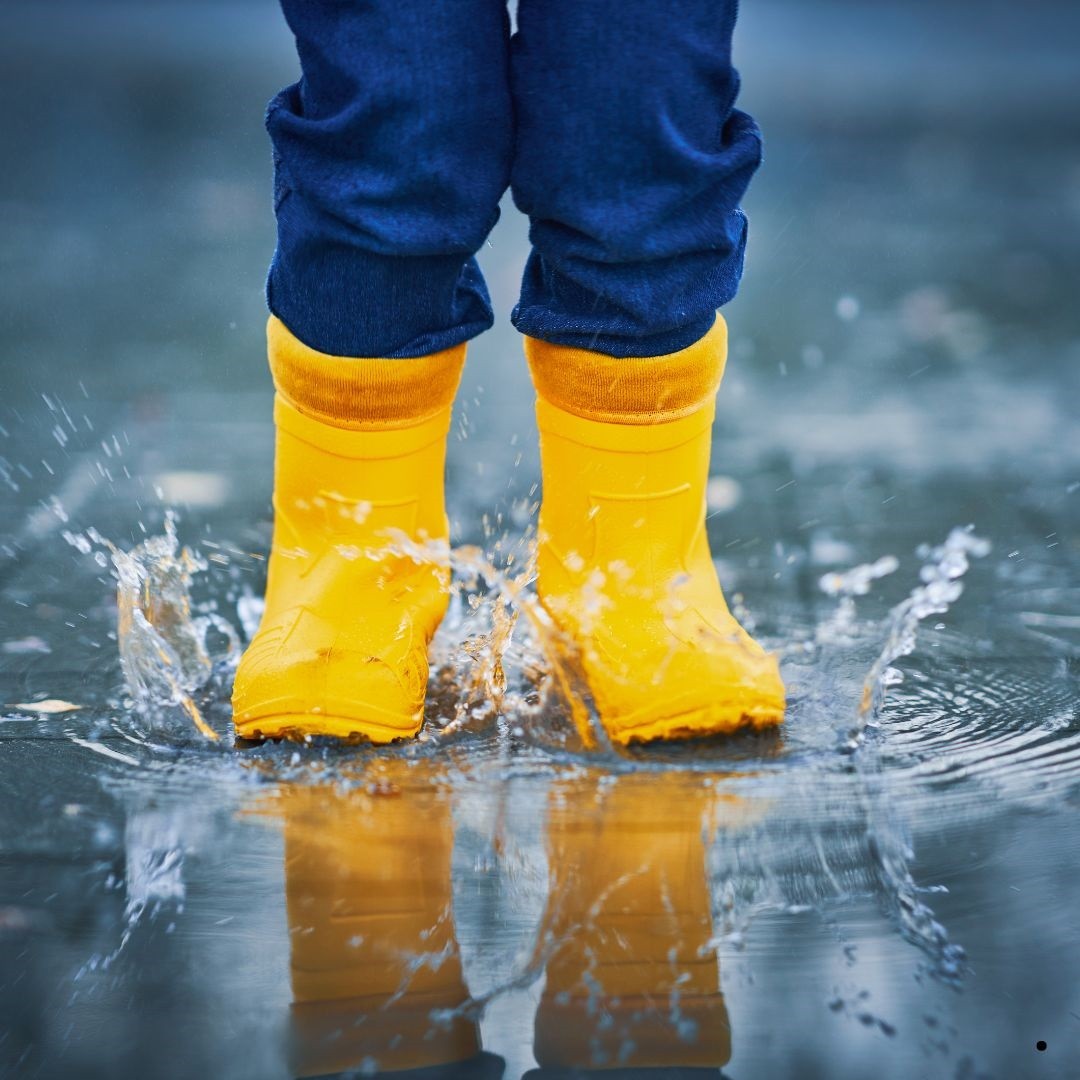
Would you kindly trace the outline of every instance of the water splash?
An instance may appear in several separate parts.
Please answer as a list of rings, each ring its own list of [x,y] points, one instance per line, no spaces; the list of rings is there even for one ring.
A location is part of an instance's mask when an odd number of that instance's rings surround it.
[[[174,514],[166,514],[163,535],[151,537],[129,551],[123,551],[92,529],[83,534],[64,533],[65,539],[83,553],[90,553],[95,545],[109,553],[117,586],[117,641],[126,688],[136,709],[155,726],[167,726],[169,710],[178,706],[205,738],[216,742],[219,734],[206,722],[192,694],[208,682],[215,664],[206,640],[213,629],[227,642],[222,659],[232,659],[238,654],[239,636],[231,624],[216,613],[193,615],[190,589],[195,575],[206,570],[208,563],[178,541]]]
[[[503,721],[508,731],[544,745],[570,749],[611,749],[590,698],[575,646],[557,627],[535,594],[535,544],[527,533],[500,556],[501,566],[478,546],[451,547],[444,542],[420,543],[401,533],[389,534],[381,551],[451,570],[453,602],[433,644],[425,738],[443,738]],[[162,715],[179,707],[206,739],[219,737],[203,717],[194,695],[208,683],[217,660],[236,661],[241,637],[230,622],[215,612],[194,615],[190,591],[197,575],[206,572],[209,562],[178,541],[175,516],[169,513],[161,535],[151,537],[125,553],[93,531],[64,535],[78,550],[98,556],[108,551],[118,584],[118,644],[127,691],[140,713],[160,722]],[[841,749],[850,755],[861,745],[866,731],[875,728],[887,692],[901,677],[893,662],[914,650],[918,624],[931,614],[940,614],[959,597],[970,558],[986,554],[990,546],[967,529],[954,529],[942,545],[922,548],[921,583],[888,616],[881,645],[865,677],[855,719],[842,737]],[[866,595],[878,580],[896,571],[899,561],[892,555],[821,578],[821,590],[839,600],[833,615],[814,628],[817,646],[842,652],[866,634],[856,619],[855,598]],[[263,603],[249,588],[235,599],[236,619],[249,639],[256,630]],[[212,630],[225,640],[224,653],[213,657],[206,639]]]
[[[388,531],[385,544],[376,551],[350,550],[348,558],[395,556],[450,569],[453,603],[431,647],[432,673],[424,738],[444,738],[468,730],[480,730],[500,718],[512,718],[513,732],[532,735],[538,743],[561,747],[604,746],[608,743],[590,702],[573,644],[555,625],[531,589],[534,572],[533,544],[525,537],[497,563],[474,545],[452,548],[441,540],[421,543],[398,531]],[[232,623],[214,610],[197,614],[191,595],[198,576],[209,571],[209,561],[178,540],[176,515],[168,512],[161,535],[152,536],[126,552],[91,528],[82,533],[65,532],[63,537],[82,554],[91,555],[99,567],[111,563],[117,583],[117,641],[126,690],[136,710],[156,728],[180,734],[169,721],[178,707],[204,738],[216,742],[220,737],[205,719],[196,699],[219,667],[227,671],[239,657],[241,636]],[[263,608],[263,600],[247,588],[234,598],[236,619],[248,641],[255,634]],[[212,632],[224,639],[224,649],[212,650],[207,641]]]
[[[863,681],[855,723],[846,732],[839,750],[853,759],[866,825],[867,859],[879,877],[879,896],[903,937],[921,950],[931,962],[927,973],[944,984],[957,989],[964,972],[964,948],[950,941],[949,934],[922,897],[928,890],[917,886],[910,867],[915,853],[884,780],[885,773],[878,746],[872,744],[867,753],[866,732],[877,729],[890,687],[902,684],[904,674],[892,665],[915,651],[920,623],[931,615],[944,614],[963,592],[962,578],[969,568],[971,559],[988,555],[990,543],[974,535],[971,527],[953,529],[940,546],[922,545],[916,552],[923,561],[919,583],[904,600],[891,609],[884,623],[884,640]],[[854,596],[867,594],[873,581],[898,568],[894,557],[887,557],[844,573],[827,575],[819,584],[827,594],[840,597],[840,613],[834,624],[848,628],[854,625]]]
[[[922,545],[916,552],[924,561],[920,571],[921,584],[915,587],[906,599],[892,609],[886,622],[884,643],[865,678],[856,723],[848,733],[843,749],[850,753],[857,749],[866,731],[876,725],[889,688],[900,683],[904,676],[892,664],[915,651],[919,624],[932,614],[944,614],[963,592],[962,578],[970,567],[970,559],[985,557],[991,551],[989,542],[974,535],[972,525],[964,528],[953,528],[943,544],[936,546]],[[863,578],[852,579],[861,585]]]
[[[434,690],[429,700],[434,733],[441,737],[488,726],[499,717],[509,720],[514,734],[529,735],[542,744],[574,749],[610,746],[590,698],[574,642],[559,629],[532,589],[535,573],[535,544],[527,534],[503,556],[501,566],[478,546],[449,547],[446,543],[418,543],[403,533],[389,533],[386,551],[421,562],[436,562],[450,571],[453,602],[430,648]]]
[[[899,561],[894,555],[886,555],[870,563],[860,564],[845,571],[832,572],[823,576],[819,582],[819,588],[827,595],[838,599],[837,606],[831,617],[815,627],[815,638],[820,643],[832,643],[849,642],[855,630],[857,620],[856,597],[868,595],[876,581],[895,572],[899,567]]]

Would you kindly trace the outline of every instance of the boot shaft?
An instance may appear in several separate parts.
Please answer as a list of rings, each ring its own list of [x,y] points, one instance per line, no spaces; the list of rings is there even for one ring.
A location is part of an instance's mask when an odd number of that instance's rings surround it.
[[[303,547],[305,538],[318,537],[321,542],[373,547],[385,543],[388,535],[398,531],[415,540],[447,538],[444,487],[446,440],[450,422],[449,406],[416,426],[394,429],[369,431],[335,428],[306,416],[279,394],[274,402],[277,430],[274,489],[275,545]]]
[[[653,427],[608,424],[579,418],[540,399],[537,404],[544,489],[539,525],[541,577],[550,582],[568,570],[602,585],[601,578],[652,594],[662,594],[679,577],[709,558],[704,532],[705,494],[710,458],[710,434],[714,408],[711,401],[687,417]]]

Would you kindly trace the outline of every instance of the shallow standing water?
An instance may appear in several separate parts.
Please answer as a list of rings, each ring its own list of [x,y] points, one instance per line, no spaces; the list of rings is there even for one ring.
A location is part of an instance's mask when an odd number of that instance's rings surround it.
[[[441,639],[426,738],[395,750],[231,746],[226,707],[231,633],[242,641],[255,619],[269,532],[269,387],[261,352],[261,278],[271,243],[262,103],[293,74],[288,42],[269,2],[199,7],[102,4],[76,36],[17,2],[0,14],[9,162],[0,179],[0,509],[0,1076],[265,1076],[415,1066],[482,1050],[469,1075],[519,1077],[556,1059],[606,1069],[699,1067],[731,1077],[1071,1077],[1080,1061],[1080,928],[1078,924],[1077,511],[1080,453],[1075,427],[1080,156],[1073,12],[1050,3],[1024,19],[991,9],[974,28],[961,5],[761,4],[743,12],[739,43],[746,101],[767,130],[770,156],[748,203],[754,233],[746,285],[728,313],[733,345],[714,444],[709,531],[728,594],[783,657],[793,705],[780,735],[649,751],[581,753],[532,687],[544,653],[519,617],[505,654],[506,696],[490,709],[492,578],[476,577],[477,556],[501,569],[528,531],[537,475],[528,383],[513,333],[503,325],[473,346],[451,449],[449,489],[462,595]],[[219,741],[205,739],[182,704],[151,720],[127,705],[129,683],[181,696],[156,663],[140,669],[138,605],[116,604],[118,571],[169,566],[155,593],[180,585],[172,558],[112,559],[165,532],[170,507],[189,560],[191,610],[166,621],[207,620],[207,658],[181,633],[190,704]],[[524,252],[524,227],[510,208],[482,257],[504,324]]]

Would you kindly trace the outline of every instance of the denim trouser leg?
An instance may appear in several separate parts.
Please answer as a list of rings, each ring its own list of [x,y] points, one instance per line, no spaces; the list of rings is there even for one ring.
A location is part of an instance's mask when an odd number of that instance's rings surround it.
[[[303,79],[274,98],[267,119],[275,150],[278,243],[268,285],[269,307],[305,344],[336,355],[409,357],[444,349],[478,334],[493,321],[486,290],[473,257],[497,218],[497,203],[511,176],[516,203],[530,217],[533,247],[513,321],[522,332],[554,343],[580,346],[619,356],[658,356],[684,347],[707,332],[717,308],[734,295],[742,268],[746,224],[738,204],[760,159],[760,139],[754,121],[733,107],[739,80],[729,57],[737,0],[519,0],[518,32],[510,44],[504,0],[281,0],[301,55]]]
[[[512,187],[517,206],[530,216],[532,248],[513,320],[519,331],[553,343],[583,347],[617,356],[657,356],[687,347],[710,329],[718,307],[733,297],[741,274],[747,224],[738,204],[760,160],[760,137],[753,119],[733,107],[739,83],[730,59],[737,0],[519,0],[518,31],[512,42],[511,77],[516,127]]]
[[[269,307],[301,341],[323,352],[347,356],[411,357],[442,350],[470,338],[492,324],[491,304],[473,256],[496,220],[498,200],[508,184],[512,145],[512,111],[508,81],[508,19],[504,0],[281,0],[296,39],[304,77],[272,100],[266,122],[274,145],[278,242],[268,281]]]

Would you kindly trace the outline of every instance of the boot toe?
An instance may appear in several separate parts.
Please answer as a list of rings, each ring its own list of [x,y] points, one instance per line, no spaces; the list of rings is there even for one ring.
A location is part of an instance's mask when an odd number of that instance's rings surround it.
[[[299,650],[275,647],[273,631],[257,635],[237,670],[233,698],[236,735],[243,738],[286,738],[303,740],[311,735],[385,743],[415,735],[422,724],[427,668],[425,651],[413,648],[389,659],[358,647],[331,640]]]
[[[780,724],[785,712],[785,695],[776,658],[740,632],[729,641],[692,644],[672,639],[666,648],[640,651],[623,647],[617,660],[613,648],[603,649],[599,639],[585,654],[586,672],[602,722],[611,740],[623,744],[731,733],[744,728],[762,729]]]

